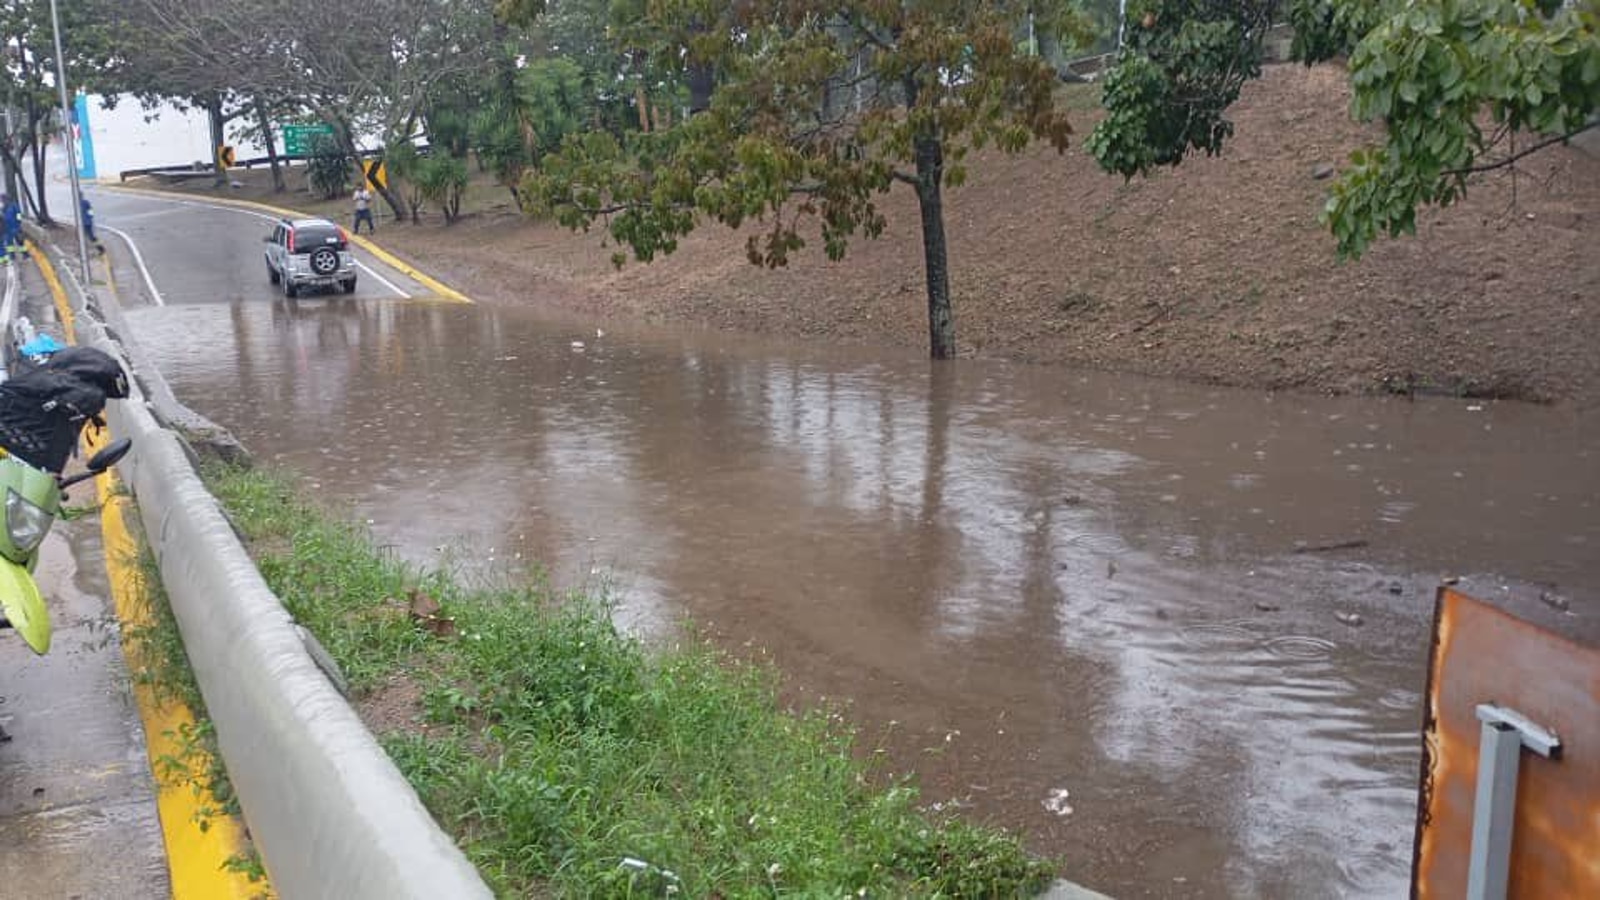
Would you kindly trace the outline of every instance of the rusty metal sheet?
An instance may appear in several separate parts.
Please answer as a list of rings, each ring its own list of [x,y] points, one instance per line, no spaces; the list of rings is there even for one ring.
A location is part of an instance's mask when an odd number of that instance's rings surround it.
[[[1517,898],[1600,898],[1600,651],[1535,625],[1447,586],[1438,595],[1424,722],[1424,742],[1412,892],[1418,898],[1459,898],[1466,895],[1480,736],[1476,706],[1489,702],[1511,707],[1558,735],[1564,747],[1560,758],[1552,761],[1524,751],[1518,775],[1508,897]]]

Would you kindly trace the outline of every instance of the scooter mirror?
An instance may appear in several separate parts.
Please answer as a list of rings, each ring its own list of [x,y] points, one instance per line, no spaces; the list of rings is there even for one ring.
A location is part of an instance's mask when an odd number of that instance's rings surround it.
[[[96,473],[101,472],[116,464],[131,448],[131,438],[121,438],[103,448],[92,456],[87,463],[87,468],[92,472]]]
[[[109,468],[124,456],[131,447],[131,438],[122,438],[107,446],[92,456],[88,462],[86,471],[58,480],[58,486],[63,491],[72,486],[95,476]]]

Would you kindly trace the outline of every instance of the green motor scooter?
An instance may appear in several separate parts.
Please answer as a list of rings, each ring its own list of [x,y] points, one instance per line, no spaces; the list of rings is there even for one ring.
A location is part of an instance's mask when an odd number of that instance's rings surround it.
[[[65,477],[35,467],[10,454],[0,458],[0,488],[4,494],[4,527],[0,529],[0,610],[4,625],[12,628],[36,654],[44,655],[50,648],[52,628],[44,598],[32,576],[41,544],[63,509],[62,504],[67,488],[101,474],[123,457],[131,447],[131,440],[123,438],[105,447],[90,458],[85,471]]]
[[[0,384],[0,489],[4,518],[0,533],[0,624],[14,628],[32,650],[43,655],[50,647],[51,626],[45,601],[32,575],[41,544],[56,520],[67,512],[62,505],[65,490],[110,468],[129,451],[131,440],[121,439],[105,447],[88,460],[86,470],[69,476],[63,474],[86,425],[104,425],[101,413],[108,399],[127,399],[130,386],[118,360],[92,347],[72,346],[56,350]]]

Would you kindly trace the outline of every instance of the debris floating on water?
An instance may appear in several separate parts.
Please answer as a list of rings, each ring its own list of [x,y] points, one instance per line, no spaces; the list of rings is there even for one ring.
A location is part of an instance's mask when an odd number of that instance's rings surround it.
[[[1068,801],[1070,795],[1068,789],[1062,788],[1056,788],[1051,790],[1042,804],[1046,810],[1057,816],[1064,817],[1073,813],[1073,808]]]

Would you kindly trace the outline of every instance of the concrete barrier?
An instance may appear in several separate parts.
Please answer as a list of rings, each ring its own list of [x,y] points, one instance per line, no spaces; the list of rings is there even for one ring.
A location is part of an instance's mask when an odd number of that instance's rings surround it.
[[[308,654],[287,611],[262,579],[219,506],[196,475],[182,441],[152,416],[142,395],[107,406],[114,434],[133,438],[133,450],[117,469],[136,497],[147,543],[152,547],[231,780],[276,892],[284,898],[468,900],[493,896],[471,864],[429,815],[412,788]],[[122,345],[111,338],[68,265],[61,270],[77,317],[77,340],[118,356],[133,371]]]

